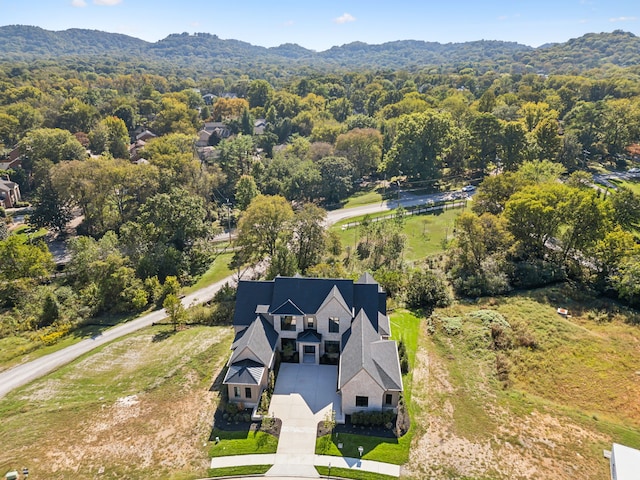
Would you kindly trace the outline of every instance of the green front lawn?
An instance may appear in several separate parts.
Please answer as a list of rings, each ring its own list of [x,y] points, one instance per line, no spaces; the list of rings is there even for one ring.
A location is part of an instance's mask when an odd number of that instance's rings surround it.
[[[343,208],[350,208],[376,203],[380,203],[383,199],[381,195],[376,187],[372,187],[371,189],[356,192],[352,196],[348,198]]]
[[[251,475],[264,475],[273,465],[247,465],[245,466],[240,466],[217,468],[212,468],[208,469],[208,477],[227,477]]]
[[[392,476],[376,473],[359,470],[355,470],[342,468],[337,468],[333,467],[330,472],[332,477],[345,478],[359,480],[394,480],[397,478]],[[315,466],[316,469],[320,475],[329,476],[329,468],[324,466]]]
[[[213,442],[209,451],[211,457],[215,457],[235,455],[260,454],[276,453],[278,442],[278,438],[264,432],[224,431],[215,429],[211,436],[212,438],[219,437],[221,442],[217,443]]]

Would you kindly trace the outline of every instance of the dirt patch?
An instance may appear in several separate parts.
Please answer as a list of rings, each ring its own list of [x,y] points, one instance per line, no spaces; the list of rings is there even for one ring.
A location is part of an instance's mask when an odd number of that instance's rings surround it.
[[[604,435],[588,430],[565,417],[560,417],[535,410],[528,414],[516,416],[495,402],[493,398],[487,396],[485,412],[495,425],[495,432],[482,436],[461,435],[455,429],[453,395],[463,394],[453,386],[443,360],[421,346],[417,353],[413,393],[414,410],[426,413],[415,417],[415,433],[409,462],[403,469],[403,473],[412,478],[442,479],[476,477],[502,479],[526,479],[549,478],[572,480],[576,478],[587,479],[601,479],[609,466],[593,446],[609,440]]]

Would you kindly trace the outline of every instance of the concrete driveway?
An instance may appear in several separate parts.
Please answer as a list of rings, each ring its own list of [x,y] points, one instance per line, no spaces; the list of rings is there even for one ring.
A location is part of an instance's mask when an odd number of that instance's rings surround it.
[[[278,470],[278,466],[286,467],[284,471],[291,474],[292,466],[297,465],[301,469],[294,472],[302,474],[308,469],[311,476],[318,475],[313,467],[318,423],[325,419],[332,409],[336,411],[336,416],[341,416],[341,406],[340,397],[337,392],[337,367],[324,365],[290,364],[284,362],[280,367],[270,407],[270,415],[282,419],[282,426],[276,456],[276,464],[272,470]],[[278,471],[269,471],[270,475],[278,474]]]

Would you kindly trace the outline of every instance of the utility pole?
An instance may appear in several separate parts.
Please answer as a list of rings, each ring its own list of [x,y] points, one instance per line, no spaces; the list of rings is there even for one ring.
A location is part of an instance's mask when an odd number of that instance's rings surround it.
[[[230,210],[231,204],[228,198],[226,200],[227,211],[228,213],[228,224],[229,242],[229,246],[231,246],[232,235],[231,232],[231,219]]]

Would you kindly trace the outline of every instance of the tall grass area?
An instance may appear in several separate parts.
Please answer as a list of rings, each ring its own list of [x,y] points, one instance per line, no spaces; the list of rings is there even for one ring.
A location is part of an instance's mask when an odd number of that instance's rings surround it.
[[[456,217],[464,210],[460,209],[451,209],[436,214],[414,215],[406,217],[405,221],[404,232],[407,236],[407,243],[404,258],[409,261],[416,261],[437,253],[444,251],[444,242],[453,239],[453,228]],[[357,217],[336,224],[330,228],[337,233],[341,240],[343,247],[349,246],[354,247],[358,240],[359,231],[357,226],[343,229],[344,223],[362,221],[365,217]],[[384,212],[377,216],[386,216],[390,212]],[[375,218],[375,214],[368,217]]]
[[[413,428],[399,439],[384,438],[367,435],[339,434],[339,436],[333,435],[330,442],[328,436],[317,439],[316,452],[318,454],[359,458],[358,446],[363,446],[363,459],[372,460],[401,465],[408,461],[413,432]],[[421,319],[406,310],[401,310],[391,315],[392,338],[397,341],[403,340],[406,345],[410,366],[414,366],[421,328]],[[404,400],[413,423],[414,410],[411,401],[412,384],[413,378],[411,368],[408,374],[403,376]],[[338,449],[338,443],[342,443],[342,448]]]
[[[638,366],[640,362],[638,314],[608,302],[591,298],[567,285],[519,293],[506,297],[482,299],[478,302],[456,304],[445,309],[439,309],[428,323],[431,334],[423,345],[434,358],[431,364],[442,366],[439,370],[432,366],[431,390],[417,393],[430,406],[424,414],[450,427],[449,434],[479,445],[490,444],[495,457],[500,457],[498,450],[506,444],[520,455],[546,469],[549,477],[555,477],[551,467],[566,462],[574,466],[576,478],[595,479],[607,478],[608,463],[602,460],[602,450],[610,448],[613,441],[640,449],[640,386]],[[499,333],[476,312],[489,310],[500,313],[509,325]],[[556,312],[558,307],[569,308],[570,316],[565,318]],[[495,478],[504,478],[494,472]]]
[[[128,478],[183,478],[205,475],[209,460],[207,448],[211,430],[211,420],[217,404],[217,393],[210,389],[228,354],[233,335],[230,329],[221,327],[195,327],[174,333],[165,326],[146,329],[96,349],[72,363],[0,399],[0,472],[25,465],[40,478],[94,478],[99,467],[104,467],[103,479]]]

